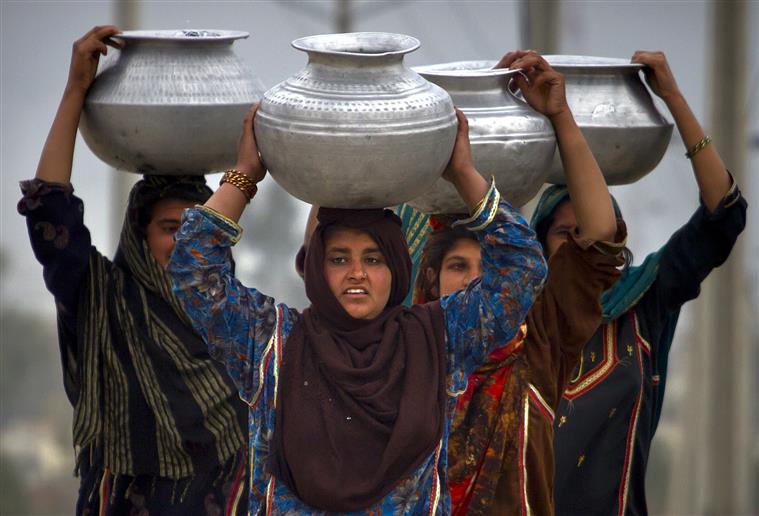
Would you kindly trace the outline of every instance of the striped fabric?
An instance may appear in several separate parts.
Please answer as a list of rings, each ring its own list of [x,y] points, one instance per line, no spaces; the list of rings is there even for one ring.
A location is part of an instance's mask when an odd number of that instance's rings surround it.
[[[211,359],[203,342],[193,331],[171,288],[163,269],[152,256],[145,240],[138,231],[138,212],[142,204],[140,197],[161,188],[176,188],[176,179],[145,178],[132,191],[118,251],[113,263],[93,250],[90,254],[89,273],[80,293],[80,330],[75,349],[79,349],[80,370],[80,386],[74,412],[74,442],[77,447],[101,446],[105,465],[116,475],[151,475],[174,479],[192,477],[200,467],[205,471],[225,464],[244,446],[246,408],[238,399],[236,389],[219,364]],[[187,181],[186,188],[200,188],[198,181]]]

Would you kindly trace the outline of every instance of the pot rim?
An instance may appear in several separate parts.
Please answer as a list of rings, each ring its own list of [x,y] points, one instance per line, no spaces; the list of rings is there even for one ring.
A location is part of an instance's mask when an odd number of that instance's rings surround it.
[[[636,72],[644,68],[644,65],[639,63],[631,63],[628,59],[580,55],[568,55],[556,54],[543,56],[548,63],[556,70],[605,70],[634,71]]]
[[[370,58],[378,58],[392,56],[402,56],[419,48],[421,44],[418,39],[404,34],[384,32],[353,32],[349,33],[322,34],[303,37],[294,40],[290,43],[295,49],[311,53],[339,56],[348,56]],[[385,42],[386,48],[376,52],[366,52],[356,51],[350,48],[364,45],[380,45]]]
[[[493,60],[466,60],[427,65],[417,66],[410,68],[414,71],[424,76],[449,77],[492,77],[516,75],[520,72],[520,69],[510,69],[506,68],[496,69],[492,68],[498,62]]]
[[[196,43],[222,42],[248,38],[250,33],[244,31],[205,29],[170,29],[166,30],[130,30],[122,32],[112,37],[130,41],[164,41]]]

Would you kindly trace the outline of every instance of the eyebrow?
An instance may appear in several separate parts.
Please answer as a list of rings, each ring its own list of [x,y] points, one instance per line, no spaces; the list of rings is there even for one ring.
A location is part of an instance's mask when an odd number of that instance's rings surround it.
[[[444,263],[445,262],[456,260],[459,260],[466,261],[467,259],[468,258],[460,255],[450,255],[444,259]]]
[[[163,218],[158,220],[155,222],[159,224],[166,223],[181,223],[181,220],[178,218]]]
[[[329,247],[326,252],[329,253],[341,253],[350,254],[351,249],[343,247]],[[363,255],[369,254],[376,253],[382,254],[379,248],[373,247],[362,250]]]

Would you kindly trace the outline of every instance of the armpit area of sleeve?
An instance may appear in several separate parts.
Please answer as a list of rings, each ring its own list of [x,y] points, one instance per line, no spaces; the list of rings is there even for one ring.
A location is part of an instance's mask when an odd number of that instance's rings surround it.
[[[197,234],[206,234],[221,243],[226,243],[233,245],[238,242],[242,235],[242,228],[233,221],[214,210],[204,206],[197,206],[194,208],[190,208],[184,211],[182,218],[182,225],[176,236],[177,240],[197,238]]]

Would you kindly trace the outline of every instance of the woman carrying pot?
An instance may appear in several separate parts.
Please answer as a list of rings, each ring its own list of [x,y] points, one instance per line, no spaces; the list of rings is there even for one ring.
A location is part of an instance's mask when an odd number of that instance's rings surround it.
[[[447,440],[455,393],[464,389],[467,377],[496,343],[511,340],[543,282],[545,265],[541,250],[524,221],[477,172],[471,159],[466,118],[461,113],[454,151],[445,173],[474,214],[460,224],[478,235],[483,255],[483,281],[443,301],[409,308],[401,305],[410,285],[410,260],[398,217],[386,210],[344,210],[319,208],[317,225],[304,257],[304,281],[311,306],[302,314],[236,281],[228,267],[228,255],[242,232],[236,222],[266,171],[258,156],[253,130],[255,110],[251,110],[243,125],[237,169],[226,174],[218,191],[201,207],[186,211],[168,267],[177,297],[214,354],[224,361],[249,408],[251,476],[250,514],[271,514],[340,512],[358,514],[446,514],[450,511],[446,480]]]
[[[676,232],[660,250],[648,256],[641,265],[626,269],[618,282],[601,296],[604,322],[584,347],[577,368],[563,397],[555,418],[555,440],[556,462],[555,499],[557,515],[647,514],[644,486],[646,465],[651,442],[659,419],[666,380],[668,354],[680,308],[686,302],[698,296],[700,285],[712,269],[724,263],[745,224],[746,204],[710,139],[706,135],[681,94],[663,53],[638,51],[633,55],[632,62],[646,64],[645,75],[650,88],[667,104],[684,141],[700,193],[701,204],[688,222]],[[578,226],[579,207],[565,187],[555,186],[545,191],[531,221],[548,256],[552,257],[566,247],[567,235]]]
[[[70,181],[76,133],[86,93],[94,79],[100,55],[105,55],[109,46],[118,48],[116,26],[95,27],[74,44],[68,82],[38,164],[35,179],[23,182],[19,212],[26,217],[32,248],[42,266],[46,285],[55,298],[58,315],[59,340],[66,393],[74,408],[73,434],[81,483],[76,514],[153,514],[170,515],[243,514],[247,507],[245,452],[245,408],[222,367],[212,360],[200,336],[193,331],[175,298],[162,266],[168,262],[182,210],[207,200],[211,193],[202,176],[182,177],[146,176],[132,188],[116,256],[111,262],[92,246],[89,232],[83,221],[83,202],[75,196]]]
[[[566,233],[566,244],[549,260],[547,280],[516,337],[502,342],[471,375],[465,393],[458,398],[449,441],[448,465],[453,514],[553,514],[553,415],[583,345],[601,323],[601,311],[598,298],[619,276],[625,233],[624,224],[617,224],[609,193],[602,174],[566,102],[563,76],[553,70],[543,58],[533,51],[508,53],[499,63],[499,67],[521,68],[530,80],[529,84],[520,77],[517,81],[525,99],[533,108],[549,117],[554,127],[571,197],[577,209],[578,226]],[[470,235],[433,217],[433,230],[425,243],[416,283],[415,300],[425,302],[445,297],[466,288],[481,272],[480,247]]]

